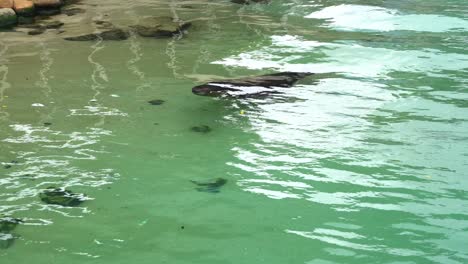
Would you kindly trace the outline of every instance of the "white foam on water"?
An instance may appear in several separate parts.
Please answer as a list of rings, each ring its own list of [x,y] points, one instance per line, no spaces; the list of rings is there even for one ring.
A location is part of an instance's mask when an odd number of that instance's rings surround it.
[[[382,31],[409,30],[412,31],[437,32],[444,32],[458,30],[468,30],[468,21],[458,18],[439,15],[425,14],[402,14],[396,10],[373,6],[341,4],[341,5],[327,7],[319,11],[314,12],[306,16],[306,18],[321,19],[325,19],[329,22],[329,26],[342,30],[350,31],[359,30]]]

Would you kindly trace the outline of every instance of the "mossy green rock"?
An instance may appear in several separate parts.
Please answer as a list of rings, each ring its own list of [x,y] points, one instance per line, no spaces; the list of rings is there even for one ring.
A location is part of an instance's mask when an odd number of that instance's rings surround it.
[[[94,41],[102,39],[103,40],[124,40],[128,39],[129,35],[129,33],[121,29],[113,28],[115,29],[106,30],[98,33],[94,33],[77,36],[64,38],[65,40],[72,41]]]
[[[147,17],[140,20],[138,24],[132,27],[140,36],[145,37],[153,37],[157,38],[166,37],[171,37],[175,35],[180,34],[186,29],[192,25],[188,22],[179,22],[170,17]]]
[[[9,8],[0,8],[0,28],[4,28],[13,26],[17,24],[17,16],[13,9]]]
[[[61,188],[56,188],[52,187],[45,190],[41,193],[39,194],[39,198],[44,202],[48,204],[52,204],[64,206],[68,207],[77,206],[81,204],[85,199],[84,195],[80,194],[76,194],[68,190]]]

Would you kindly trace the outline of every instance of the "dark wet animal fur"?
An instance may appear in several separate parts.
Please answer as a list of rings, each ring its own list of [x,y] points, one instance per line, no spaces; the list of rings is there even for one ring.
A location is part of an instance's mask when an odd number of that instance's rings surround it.
[[[244,78],[223,80],[210,82],[205,84],[193,87],[192,92],[197,95],[206,96],[230,96],[229,92],[241,92],[243,87],[252,87],[257,86],[271,89],[271,91],[267,91],[255,92],[251,94],[244,94],[234,97],[247,97],[250,95],[262,95],[274,93],[279,93],[274,89],[275,87],[284,88],[291,87],[298,81],[314,73],[283,72],[280,73],[270,74],[252,77],[248,77]],[[218,85],[228,85],[232,87],[223,87]]]
[[[212,129],[209,126],[205,125],[200,125],[202,126],[197,126],[191,127],[191,129],[193,132],[202,133],[207,133],[211,132]]]
[[[216,193],[220,192],[220,188],[226,184],[227,182],[227,180],[222,178],[218,178],[213,181],[208,182],[190,181],[193,183],[198,186],[197,187],[196,190],[202,192]]]

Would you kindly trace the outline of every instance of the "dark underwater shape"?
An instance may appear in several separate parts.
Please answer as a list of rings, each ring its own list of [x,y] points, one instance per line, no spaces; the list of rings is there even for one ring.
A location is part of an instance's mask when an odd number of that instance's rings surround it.
[[[148,17],[144,18],[139,21],[138,25],[130,26],[135,30],[137,34],[143,37],[163,38],[172,37],[176,35],[182,34],[184,30],[188,29],[192,24],[189,22],[176,21],[174,18],[170,17],[162,16],[164,17]]]
[[[37,28],[39,29],[34,29],[28,32],[28,35],[37,35],[41,34],[45,32],[45,28]]]
[[[39,198],[44,202],[48,204],[52,204],[65,206],[68,207],[77,206],[81,204],[85,199],[84,195],[80,194],[76,194],[68,190],[62,188],[58,188],[50,187],[49,188],[45,190],[41,193],[39,194]]]
[[[71,16],[82,13],[85,13],[85,10],[81,8],[70,8],[68,9],[62,9],[62,13],[68,16]]]
[[[57,15],[61,13],[61,9],[59,7],[53,8],[49,7],[45,8],[38,8],[36,7],[35,9],[36,15],[43,16],[50,16]]]
[[[15,238],[15,236],[9,233],[1,233],[0,231],[0,249],[6,249],[12,246],[14,242]]]
[[[202,126],[197,126],[191,127],[191,129],[193,132],[202,133],[206,133],[211,132],[212,129],[209,126],[205,125],[200,125]]]
[[[129,38],[129,33],[121,29],[115,28],[116,29],[111,29],[107,30],[97,33],[88,34],[72,37],[68,37],[64,38],[65,40],[72,41],[93,41],[101,39],[104,40],[125,40]]]
[[[63,22],[57,21],[53,21],[46,23],[44,25],[43,24],[44,28],[49,29],[57,29],[63,26],[64,24]]]
[[[149,104],[154,105],[161,105],[166,102],[164,100],[156,99],[155,99],[153,100],[148,101]]]
[[[260,96],[275,93],[280,93],[274,88],[286,88],[291,87],[298,81],[314,73],[282,72],[280,73],[270,74],[258,76],[235,79],[230,79],[210,82],[205,84],[193,87],[192,92],[197,95],[206,96],[214,96],[235,97],[239,98]]]
[[[16,218],[8,217],[0,217],[0,233],[6,233],[10,232],[14,230],[18,224],[22,223],[22,220]]]
[[[8,163],[3,166],[5,169],[9,169],[12,168],[12,165],[17,164],[18,164],[18,161],[14,160],[12,160],[12,161]]]
[[[0,249],[6,249],[12,246],[13,242],[14,243],[15,238],[14,234],[9,233],[14,230],[18,224],[22,223],[22,220],[15,218],[3,216],[0,215]]]
[[[218,193],[219,192],[221,187],[225,185],[227,182],[227,180],[222,178],[218,178],[213,181],[207,182],[192,181],[194,180],[190,181],[199,187],[196,188],[197,191],[203,192],[216,193]]]

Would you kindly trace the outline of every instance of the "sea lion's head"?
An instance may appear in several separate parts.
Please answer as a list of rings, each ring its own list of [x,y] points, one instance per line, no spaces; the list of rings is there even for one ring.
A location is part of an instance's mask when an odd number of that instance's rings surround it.
[[[216,97],[226,95],[228,91],[238,91],[238,89],[234,89],[221,84],[213,83],[208,83],[202,85],[196,86],[192,88],[192,92],[197,95],[203,96],[207,96]]]

